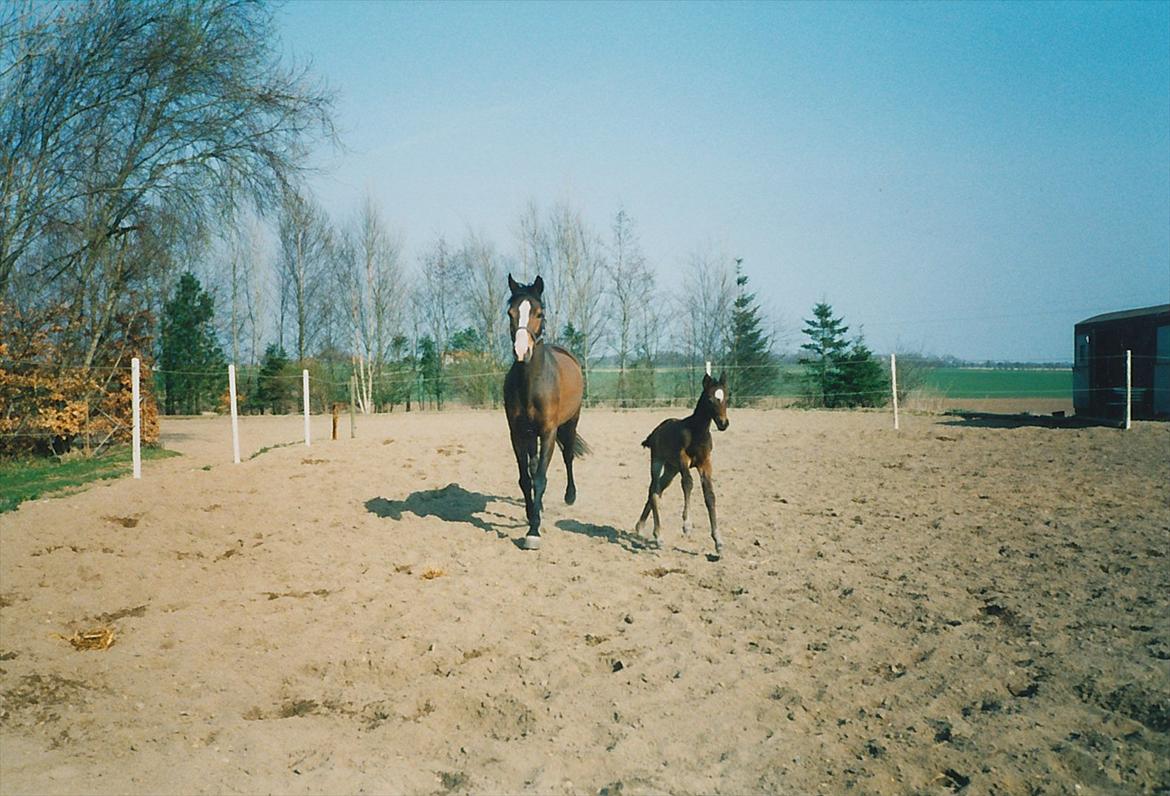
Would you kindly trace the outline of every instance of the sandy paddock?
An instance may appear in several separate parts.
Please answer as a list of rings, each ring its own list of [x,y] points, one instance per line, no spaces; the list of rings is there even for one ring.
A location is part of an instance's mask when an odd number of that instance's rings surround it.
[[[0,518],[0,791],[7,793],[841,793],[1150,793],[1170,790],[1170,424],[1139,423],[1128,433],[1106,428],[1060,429],[910,415],[896,434],[887,414],[732,410],[730,430],[716,436],[715,468],[726,555],[713,563],[703,520],[689,539],[679,535],[680,490],[667,493],[666,549],[651,552],[630,531],[645,497],[648,467],[639,442],[665,413],[587,411],[580,428],[595,454],[578,464],[579,501],[563,506],[564,473],[558,458],[551,472],[544,550],[522,552],[523,514],[502,412],[399,413],[360,420],[357,440],[327,441],[328,418],[314,419],[315,444],[276,447],[235,467],[224,418],[164,421],[165,442],[185,456],[147,464],[144,479],[105,482],[72,497],[36,501]],[[243,418],[244,455],[299,435],[298,418]],[[116,643],[106,651],[75,651],[63,637],[102,623],[116,627]]]

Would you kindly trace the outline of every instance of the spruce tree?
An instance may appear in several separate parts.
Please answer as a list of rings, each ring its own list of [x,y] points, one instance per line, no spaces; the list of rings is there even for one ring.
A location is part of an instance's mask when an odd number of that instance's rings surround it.
[[[754,293],[749,293],[746,288],[748,279],[737,260],[737,295],[733,307],[729,357],[729,391],[734,400],[744,403],[752,398],[771,394],[778,377],[778,370],[771,357],[771,341],[762,328],[763,321],[761,309],[756,301]]]
[[[804,400],[809,406],[837,407],[880,406],[885,403],[887,386],[882,368],[864,342],[863,336],[859,335],[850,342],[846,338],[848,328],[841,318],[834,318],[831,307],[827,302],[820,302],[813,308],[813,320],[806,319],[803,332],[810,340],[800,346],[810,354],[798,360],[805,367],[804,384]]]
[[[247,407],[263,412],[266,408],[275,414],[287,411],[287,405],[291,399],[294,382],[294,376],[286,353],[282,347],[274,343],[267,346],[257,378],[256,394],[247,401]]]
[[[847,348],[845,335],[848,330],[842,319],[833,317],[831,306],[826,302],[818,302],[813,309],[813,319],[805,319],[803,333],[809,337],[809,342],[802,344],[801,348],[810,353],[798,360],[805,368],[803,391],[806,403],[812,406],[829,406],[839,390],[837,363]]]
[[[839,363],[839,375],[840,389],[836,401],[830,405],[851,407],[864,406],[876,407],[885,405],[889,395],[889,384],[884,370],[864,342],[863,337],[859,334]]]
[[[225,359],[213,324],[214,302],[192,273],[186,272],[181,276],[173,297],[163,308],[160,365],[165,396],[165,409],[168,415],[181,411],[188,414],[197,414],[205,407],[214,407],[227,379]]]

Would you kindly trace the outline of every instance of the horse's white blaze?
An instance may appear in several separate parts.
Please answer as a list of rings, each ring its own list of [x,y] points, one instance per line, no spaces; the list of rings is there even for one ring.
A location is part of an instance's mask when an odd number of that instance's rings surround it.
[[[715,398],[719,401],[724,401],[724,392],[722,388],[718,388],[714,393]]]
[[[529,349],[531,344],[531,336],[527,328],[531,307],[529,300],[523,300],[518,308],[518,325],[514,343],[514,350],[517,359],[522,360]]]

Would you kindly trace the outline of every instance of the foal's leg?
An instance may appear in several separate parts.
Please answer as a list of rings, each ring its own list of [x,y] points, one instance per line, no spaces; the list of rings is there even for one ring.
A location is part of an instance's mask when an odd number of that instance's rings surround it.
[[[650,470],[650,484],[648,490],[648,497],[642,513],[635,527],[635,533],[642,534],[646,520],[652,510],[655,514],[655,536],[657,537],[659,524],[658,511],[655,497],[658,491],[658,483],[663,473],[663,461],[652,456]]]
[[[716,502],[714,493],[710,460],[708,459],[698,466],[705,503],[708,511],[712,539],[714,540],[716,558],[721,554],[722,542],[717,528],[716,513]]]
[[[673,480],[674,476],[679,472],[667,461],[663,466],[663,471],[658,481],[657,490],[652,494],[653,504],[653,513],[655,522],[654,533],[654,538],[655,546],[660,546],[660,509],[659,505],[662,494]]]
[[[563,457],[567,472],[567,485],[564,499],[566,504],[571,505],[576,501],[576,490],[573,472],[574,446],[576,438],[576,429],[579,419],[579,414],[560,426],[557,431],[557,439],[561,448]]]
[[[689,518],[689,507],[693,485],[693,478],[690,473],[688,468],[684,466],[680,470],[681,482],[684,498],[684,502],[682,518],[682,531],[684,535],[688,535],[692,529],[692,524]]]

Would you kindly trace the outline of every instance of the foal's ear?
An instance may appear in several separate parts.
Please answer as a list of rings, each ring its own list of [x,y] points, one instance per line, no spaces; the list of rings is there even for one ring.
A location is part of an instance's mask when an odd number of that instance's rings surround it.
[[[718,383],[726,388],[727,385],[727,380],[726,373],[722,372],[719,379]]]
[[[708,389],[711,385],[715,383],[711,376],[708,374],[704,374],[703,381],[703,388]]]
[[[508,275],[508,284],[512,294],[515,295],[520,291],[521,286],[515,281],[510,273]]]
[[[532,285],[532,290],[539,298],[543,295],[544,285],[542,277],[538,275],[535,279]]]

